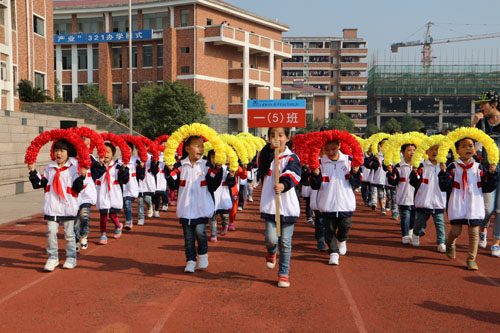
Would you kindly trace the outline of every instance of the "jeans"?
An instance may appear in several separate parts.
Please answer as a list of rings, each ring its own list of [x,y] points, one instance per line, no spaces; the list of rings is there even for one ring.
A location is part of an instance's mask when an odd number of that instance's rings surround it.
[[[306,218],[307,220],[312,219],[312,212],[310,206],[310,197],[306,197],[305,200],[305,206],[306,204],[305,210]]]
[[[396,200],[396,188],[392,186],[386,188],[387,197],[388,197],[390,201],[390,205],[391,213],[393,218],[396,219],[399,217],[399,211],[398,206]]]
[[[140,220],[144,220],[144,202],[146,202],[146,204],[151,205],[152,203],[152,197],[148,195],[144,195],[146,196],[139,196],[138,199],[138,219]]]
[[[246,185],[239,185],[239,204],[238,202],[239,207],[243,207],[245,203],[247,195],[246,196],[247,191],[246,189]]]
[[[160,209],[162,197],[163,197],[165,193],[163,192],[158,192],[154,194],[152,202],[153,202],[154,207],[154,211],[159,211]]]
[[[81,237],[87,237],[88,235],[89,224],[90,214],[90,205],[88,206],[81,206],[78,214],[76,217],[74,225],[75,239],[76,243],[80,242]]]
[[[265,241],[268,254],[276,254],[278,250],[278,240],[279,242],[279,266],[278,275],[289,276],[290,261],[292,246],[292,239],[294,227],[294,223],[285,223],[281,222],[281,237],[278,238],[277,233],[276,222],[273,220],[266,220]]]
[[[217,237],[217,212],[216,214],[215,212],[210,221],[211,225],[211,236],[213,237]],[[228,226],[229,220],[229,214],[227,213],[223,214],[220,214],[221,218],[221,223],[222,227],[224,227]]]
[[[477,253],[479,240],[479,226],[468,226],[469,241],[467,261],[475,261]],[[456,247],[455,243],[457,238],[461,234],[462,230],[462,225],[451,225],[451,227],[446,244],[447,248],[455,249]]]
[[[325,237],[325,232],[324,221],[323,217],[319,211],[320,210],[316,210],[314,211],[315,215],[315,219],[314,223],[315,225],[315,238],[319,245],[321,243],[324,247]]]
[[[498,187],[492,193],[483,193],[483,195],[485,206],[485,217],[482,224],[481,223],[481,228],[488,228],[490,224],[492,214],[495,214],[494,226],[493,235],[495,239],[500,239],[500,195],[496,195],[500,193],[499,187],[500,187],[500,182]]]
[[[124,211],[126,222],[131,222],[133,221],[132,210],[132,205],[133,199],[124,199]]]
[[[444,213],[432,213],[428,211],[417,209],[416,212],[415,221],[413,229],[413,235],[419,236],[425,228],[427,221],[432,214],[435,226],[437,239],[437,244],[445,244],[445,230]]]
[[[247,196],[252,197],[253,193],[253,190],[252,181],[248,180],[247,183],[246,187],[247,191]]]
[[[351,227],[351,217],[335,217],[330,215],[323,217],[325,226],[325,234],[326,242],[328,246],[328,253],[339,253],[338,242],[342,242],[348,240],[348,233]]]
[[[371,189],[371,197],[370,206],[377,206],[377,198],[381,200],[381,209],[385,209],[385,192],[384,185],[378,185],[372,184]]]
[[[169,192],[168,185],[165,191],[165,193],[164,191],[161,198],[162,200],[162,205],[167,206],[169,201]]]
[[[74,220],[62,221],[64,233],[64,237],[66,241],[66,258],[72,258],[76,260],[77,254],[76,249],[76,245],[74,227]],[[46,249],[49,259],[58,259],[58,241],[57,236],[59,227],[59,223],[52,221],[48,221],[48,227],[46,235],[48,240]]]
[[[193,225],[182,224],[184,236],[186,261],[196,261],[197,255],[202,255],[208,253],[208,243],[206,233],[206,224],[202,223],[201,224]],[[198,243],[198,249],[196,249],[196,240]]]
[[[401,230],[402,236],[409,236],[409,230],[413,228],[415,220],[415,209],[411,209],[407,208],[408,206],[404,207],[400,207],[400,220]]]
[[[369,204],[370,200],[370,191],[371,191],[369,182],[361,182],[361,192],[363,200],[365,204]]]

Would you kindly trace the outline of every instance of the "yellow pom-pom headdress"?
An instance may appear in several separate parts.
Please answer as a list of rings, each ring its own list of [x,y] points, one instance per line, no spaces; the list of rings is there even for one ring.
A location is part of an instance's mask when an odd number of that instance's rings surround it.
[[[235,173],[238,169],[239,164],[238,163],[238,157],[236,153],[233,148],[229,145],[225,143],[226,154],[229,161],[229,170]],[[208,155],[208,151],[213,150],[212,144],[208,141],[204,143],[205,155],[209,156]]]
[[[378,154],[378,145],[382,140],[387,138],[387,139],[391,137],[392,136],[386,133],[381,132],[379,133],[374,134],[367,140],[369,140],[371,149],[372,149],[372,153],[375,155]]]
[[[432,146],[439,145],[447,138],[443,135],[434,135],[429,137],[428,137],[422,141],[422,142],[417,148],[411,162],[413,167],[419,167],[422,160],[428,158],[426,155],[426,151],[432,147]],[[454,144],[451,148],[454,154],[455,159],[459,157],[457,156],[456,151]]]
[[[220,139],[224,142],[232,146],[233,148],[236,152],[242,164],[248,164],[249,162],[249,155],[246,147],[242,139],[239,138],[233,135],[227,134],[220,134]]]
[[[406,144],[412,144],[418,147],[421,143],[421,142],[428,137],[419,132],[410,132],[400,135],[394,136],[385,144],[383,148],[384,156],[384,164],[386,165],[397,164],[401,162],[401,147]],[[388,146],[387,155],[384,151],[384,147]]]
[[[499,160],[499,152],[498,147],[495,143],[493,139],[482,131],[476,128],[466,127],[461,127],[449,133],[443,141],[440,146],[438,151],[437,160],[440,163],[446,163],[448,151],[454,146],[455,142],[459,141],[465,138],[470,138],[481,143],[486,151],[488,156],[488,162],[491,164],[498,164]]]
[[[244,138],[253,143],[256,149],[256,151],[261,151],[264,146],[266,145],[266,141],[259,137],[253,136],[252,134],[248,133],[239,133],[237,136],[237,137]]]

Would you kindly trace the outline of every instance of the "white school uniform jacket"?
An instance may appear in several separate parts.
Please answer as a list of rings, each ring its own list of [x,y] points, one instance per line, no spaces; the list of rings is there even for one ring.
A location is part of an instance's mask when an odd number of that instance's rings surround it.
[[[311,210],[315,211],[319,211],[318,210],[317,198],[318,190],[313,190],[311,187],[310,196],[310,206]]]
[[[388,180],[391,185],[396,187],[396,201],[398,205],[403,206],[413,206],[414,202],[415,188],[410,185],[410,175],[412,170],[412,166],[408,164],[403,160],[395,166],[392,173],[387,173]]]
[[[362,178],[362,182],[371,182],[371,174],[372,170],[367,168],[364,165],[360,167],[361,176]]]
[[[158,172],[156,175],[156,188],[155,192],[165,192],[167,188],[167,182],[165,176],[165,165],[162,159],[159,159],[158,164]]]
[[[436,210],[444,210],[446,206],[446,192],[442,192],[439,186],[439,180],[438,175],[440,171],[440,167],[439,164],[434,165],[429,160],[425,160],[415,175],[421,181],[415,196],[415,207]]]
[[[132,156],[127,166],[129,170],[129,181],[123,185],[123,197],[136,198],[139,196],[139,184],[137,178],[137,171],[136,166],[138,160],[140,163],[138,156]],[[124,164],[121,158],[118,161],[118,165]]]
[[[223,180],[221,184],[214,193],[215,211],[222,210],[230,210],[233,206],[233,202],[231,196],[231,192],[226,181],[229,171],[227,166],[223,164],[222,169],[222,180]]]
[[[141,192],[144,193],[149,193],[154,194],[156,191],[156,183],[155,176],[152,174],[151,169],[151,165],[152,155],[148,154],[148,159],[146,163],[145,164],[145,177],[142,183]]]
[[[45,216],[60,217],[69,217],[78,215],[79,205],[78,193],[72,190],[72,186],[75,179],[79,177],[79,173],[78,166],[75,159],[69,159],[62,168],[58,167],[57,162],[51,162],[45,169],[42,178],[46,178],[48,182],[45,188],[45,193],[43,207],[43,213]],[[60,197],[56,192],[53,183],[57,170],[63,169],[59,174],[59,179],[64,198]]]
[[[339,157],[337,161],[332,161],[325,155],[320,161],[320,168],[323,179],[317,195],[318,210],[323,213],[348,212],[354,212],[356,208],[356,202],[354,193],[351,185],[349,179],[351,176],[351,162],[348,155],[339,152]]]
[[[95,205],[97,198],[97,193],[95,185],[90,169],[88,169],[86,176],[84,180],[84,188],[79,194],[78,198],[79,202],[79,206],[86,204]],[[79,166],[77,158],[70,157],[69,159],[73,165]],[[91,160],[93,157],[91,154]]]
[[[98,210],[121,210],[123,207],[123,196],[118,177],[117,161],[112,161],[108,167],[107,166],[106,171],[96,182],[96,186],[98,194],[96,206]]]
[[[275,177],[274,173],[275,167],[275,162],[273,157],[268,172],[264,176],[261,198],[260,205],[260,210],[261,214],[270,215],[276,215],[276,195],[274,190],[275,182]],[[301,168],[300,161],[297,155],[293,154],[289,148],[287,148],[279,156],[279,178],[287,177],[286,181],[291,180],[290,185],[293,181],[294,187],[299,184],[301,177]],[[300,206],[296,192],[291,186],[289,190],[280,194],[280,215],[284,216],[283,222],[295,222],[300,215]],[[262,151],[260,152],[258,165],[261,165]],[[269,150],[268,145],[263,149]]]
[[[384,158],[383,154],[380,152],[378,153],[379,161],[378,159],[379,166],[377,170],[372,170],[372,176],[371,183],[375,185],[386,185],[387,181],[386,176],[386,172],[383,168],[383,164]],[[376,163],[375,159],[372,163]]]

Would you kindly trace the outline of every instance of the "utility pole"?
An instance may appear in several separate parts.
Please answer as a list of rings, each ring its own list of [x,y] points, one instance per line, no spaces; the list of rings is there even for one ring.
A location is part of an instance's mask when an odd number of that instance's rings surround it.
[[[132,65],[132,35],[133,31],[132,26],[132,0],[129,0],[128,3],[129,25],[129,81],[129,119],[130,135],[133,135],[133,87],[132,80],[133,82]]]

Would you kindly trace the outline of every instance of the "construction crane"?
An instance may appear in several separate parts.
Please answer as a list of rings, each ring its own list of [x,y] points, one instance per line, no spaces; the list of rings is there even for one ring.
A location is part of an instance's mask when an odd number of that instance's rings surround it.
[[[423,66],[427,68],[432,64],[431,47],[432,44],[439,44],[455,42],[459,42],[473,40],[492,38],[496,38],[500,37],[500,33],[495,33],[476,35],[470,35],[452,38],[438,39],[433,39],[430,34],[430,28],[435,23],[431,22],[426,23],[427,28],[425,38],[422,42],[421,40],[406,42],[402,42],[391,44],[391,51],[396,53],[400,47],[423,46],[422,56],[422,60]]]

